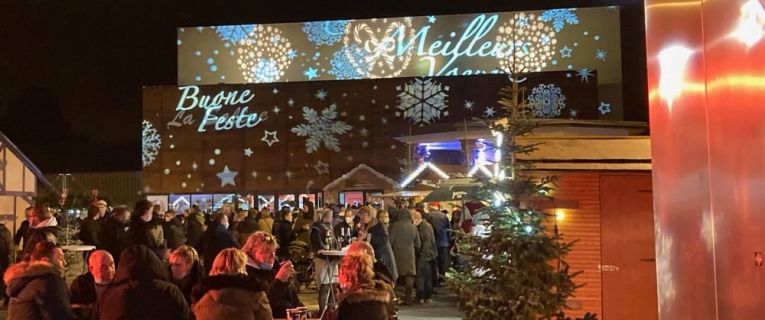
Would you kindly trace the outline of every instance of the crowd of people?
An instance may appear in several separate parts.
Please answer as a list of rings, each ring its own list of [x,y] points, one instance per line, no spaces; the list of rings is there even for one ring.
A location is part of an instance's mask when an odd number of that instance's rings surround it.
[[[425,209],[422,203],[412,207],[400,205],[387,211],[366,205],[355,208],[342,208],[332,205],[316,210],[308,200],[303,207],[293,211],[287,206],[274,215],[266,209],[237,212],[231,207],[225,207],[215,213],[205,213],[195,205],[179,213],[172,211],[162,212],[160,207],[142,199],[133,208],[117,207],[110,211],[104,201],[94,203],[80,222],[78,238],[86,245],[92,245],[97,249],[86,256],[87,272],[79,276],[67,287],[63,274],[66,263],[59,243],[63,232],[51,211],[39,206],[26,209],[27,219],[12,239],[7,227],[0,226],[0,266],[4,270],[5,300],[9,319],[260,319],[286,318],[288,310],[304,306],[298,296],[299,283],[295,283],[295,248],[302,248],[301,256],[311,252],[321,315],[328,319],[396,319],[399,304],[430,303],[434,289],[440,285],[449,266],[450,231],[457,225],[442,211]],[[342,249],[342,257],[333,259],[321,254],[332,249]],[[21,249],[15,264],[11,264],[14,245]]]

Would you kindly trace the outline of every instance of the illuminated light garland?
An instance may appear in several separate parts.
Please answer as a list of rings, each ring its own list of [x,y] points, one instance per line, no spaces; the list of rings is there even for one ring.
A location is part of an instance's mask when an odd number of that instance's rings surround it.
[[[553,56],[557,52],[555,45],[557,44],[556,33],[551,25],[543,21],[533,13],[528,14],[523,12],[515,14],[513,18],[504,23],[499,29],[499,33],[496,38],[497,41],[505,44],[504,50],[498,52],[497,56],[501,69],[509,73],[520,73],[537,72],[547,67]]]
[[[363,55],[361,59],[355,55],[347,55],[348,60],[358,73],[369,78],[386,78],[399,76],[409,65],[414,50],[413,46],[399,50],[398,39],[412,39],[415,35],[415,30],[412,26],[412,18],[408,18],[375,19],[352,22],[348,24],[343,42],[345,47],[351,47],[355,46],[362,49]]]
[[[292,61],[289,57],[289,53],[291,49],[291,44],[288,39],[284,36],[281,30],[275,27],[266,25],[256,25],[247,37],[237,43],[241,46],[237,49],[238,55],[237,62],[244,78],[246,82],[255,83],[263,83],[274,82],[280,79],[284,76],[284,71],[288,68]]]
[[[405,179],[400,184],[401,189],[406,186],[410,183],[421,174],[424,170],[429,168],[437,174],[444,179],[449,179],[449,176],[443,171],[439,168],[433,164],[429,162],[424,162],[416,169]]]

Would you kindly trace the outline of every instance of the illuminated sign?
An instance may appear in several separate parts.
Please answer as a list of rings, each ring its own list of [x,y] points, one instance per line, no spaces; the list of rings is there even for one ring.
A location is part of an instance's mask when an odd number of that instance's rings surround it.
[[[298,23],[231,25],[178,29],[178,79],[181,84],[258,83],[318,80],[332,80],[432,76],[445,76],[517,72],[598,70],[601,84],[621,83],[621,62],[618,8],[611,7],[518,12],[323,21]]]
[[[256,126],[267,119],[268,112],[264,111],[260,113],[250,112],[249,107],[245,105],[252,101],[254,96],[250,90],[246,89],[240,92],[235,90],[229,91],[222,90],[214,95],[199,95],[200,90],[198,86],[184,86],[179,88],[181,94],[176,107],[177,114],[168,124],[168,126],[181,126],[185,124],[191,125],[196,121],[191,113],[186,116],[185,112],[197,108],[205,110],[202,119],[199,123],[197,132],[206,132],[208,126],[212,126],[217,131],[236,129],[251,128]],[[225,106],[227,110],[233,109],[232,113],[220,113]]]

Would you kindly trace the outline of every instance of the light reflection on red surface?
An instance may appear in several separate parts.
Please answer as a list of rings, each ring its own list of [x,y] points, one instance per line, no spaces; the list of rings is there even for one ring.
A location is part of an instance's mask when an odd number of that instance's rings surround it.
[[[646,13],[649,95],[652,144],[659,300],[661,319],[762,319],[765,312],[764,296],[765,268],[756,268],[753,262],[753,252],[762,250],[765,227],[765,86],[765,12],[762,0],[721,0],[685,1],[646,0]],[[660,89],[661,68],[658,53],[679,43],[694,51],[687,59],[686,73],[673,92]]]

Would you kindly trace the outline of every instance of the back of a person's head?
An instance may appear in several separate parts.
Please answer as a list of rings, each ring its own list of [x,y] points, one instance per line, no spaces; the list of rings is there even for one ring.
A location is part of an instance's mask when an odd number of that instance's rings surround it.
[[[360,284],[371,282],[374,277],[373,264],[372,259],[367,253],[359,252],[346,254],[341,260],[339,270],[339,281],[342,288],[350,288]]]
[[[257,249],[269,246],[277,247],[277,243],[275,238],[272,234],[265,232],[261,231],[257,231],[248,237],[247,241],[242,248],[242,252],[243,251],[248,254],[253,252]]]
[[[124,250],[121,253],[117,270],[115,281],[133,280],[139,281],[146,280],[167,280],[168,277],[166,268],[162,263],[157,254],[144,245],[136,244]]]
[[[38,261],[44,259],[53,260],[54,258],[55,251],[58,247],[57,243],[50,241],[42,241],[35,244],[31,251],[29,255],[29,261]]]
[[[210,271],[210,276],[219,275],[226,275],[247,274],[246,269],[247,257],[241,250],[234,248],[228,248],[221,251],[215,258]]]
[[[32,214],[40,221],[53,217],[51,212],[47,207],[39,205],[35,205],[37,206],[32,207]]]
[[[153,205],[150,200],[143,199],[139,200],[135,203],[133,212],[133,216],[140,216],[150,209],[152,209]]]
[[[347,250],[347,254],[360,253],[364,253],[373,257],[374,255],[374,250],[370,243],[369,243],[365,241],[354,241],[354,242],[350,244]]]

